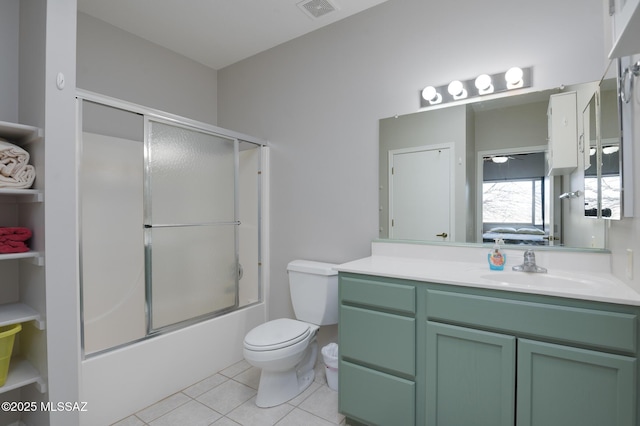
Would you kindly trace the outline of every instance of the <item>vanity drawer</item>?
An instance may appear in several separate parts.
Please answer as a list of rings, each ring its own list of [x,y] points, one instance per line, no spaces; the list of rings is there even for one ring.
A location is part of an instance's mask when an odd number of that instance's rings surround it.
[[[415,375],[415,319],[403,316],[374,311],[348,306],[340,306],[340,358],[345,359],[356,360],[361,363],[390,372],[412,377]]]
[[[429,320],[472,326],[476,328],[483,328],[544,339],[560,340],[569,344],[583,345],[601,349],[619,351],[635,355],[637,351],[637,315],[592,309],[576,308],[523,301],[507,300],[490,297],[433,290],[427,290],[427,316]]]
[[[390,310],[406,314],[415,314],[416,310],[416,291],[414,286],[394,283],[387,280],[385,282],[359,277],[346,276],[340,275],[340,301],[370,307]]]
[[[415,404],[415,386],[414,382],[376,371],[347,362],[341,361],[339,365],[339,411],[349,417],[353,417],[360,421],[377,425],[414,425],[416,409]]]

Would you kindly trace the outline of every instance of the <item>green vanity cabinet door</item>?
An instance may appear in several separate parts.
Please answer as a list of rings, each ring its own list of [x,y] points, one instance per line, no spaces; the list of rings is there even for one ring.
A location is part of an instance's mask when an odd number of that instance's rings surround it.
[[[566,426],[570,425],[591,426],[636,426],[636,358],[528,340],[520,338],[518,345],[517,426]]]
[[[341,274],[339,280],[339,295],[341,304],[351,304],[376,310],[390,311],[405,315],[414,316],[416,311],[416,290],[415,286],[407,284],[402,284],[402,280],[392,279],[382,279],[373,277],[353,276]]]
[[[515,389],[516,337],[427,321],[426,332],[426,417],[428,426],[458,426],[462,425],[485,426],[513,426],[515,414]]]
[[[347,416],[355,419],[366,424],[384,426],[410,426],[415,424],[415,382],[344,361],[339,362],[339,411]]]
[[[340,358],[367,365],[389,373],[403,375],[409,378],[413,378],[415,374],[415,319],[396,315],[348,306],[340,306]]]

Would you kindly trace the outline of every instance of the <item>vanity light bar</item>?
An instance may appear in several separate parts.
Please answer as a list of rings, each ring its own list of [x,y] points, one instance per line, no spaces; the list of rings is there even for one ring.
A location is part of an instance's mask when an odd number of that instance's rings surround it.
[[[489,94],[498,93],[531,86],[531,68],[524,68],[514,67],[504,72],[493,74],[482,74],[473,79],[467,80],[454,80],[447,85],[435,86],[426,86],[420,93],[420,106],[421,108]]]

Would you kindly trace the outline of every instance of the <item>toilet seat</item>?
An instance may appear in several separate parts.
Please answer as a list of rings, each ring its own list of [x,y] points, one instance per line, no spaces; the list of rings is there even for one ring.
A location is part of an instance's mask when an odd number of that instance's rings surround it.
[[[304,322],[285,318],[281,318],[267,322],[256,327],[247,334],[244,341],[244,348],[253,351],[271,351],[294,345],[306,339],[311,333],[311,325]]]

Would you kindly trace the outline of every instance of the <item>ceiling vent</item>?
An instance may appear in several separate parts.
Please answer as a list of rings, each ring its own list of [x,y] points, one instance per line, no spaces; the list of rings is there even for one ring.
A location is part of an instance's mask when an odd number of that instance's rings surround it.
[[[300,9],[311,18],[319,18],[338,9],[332,3],[327,0],[306,0],[297,4]]]

